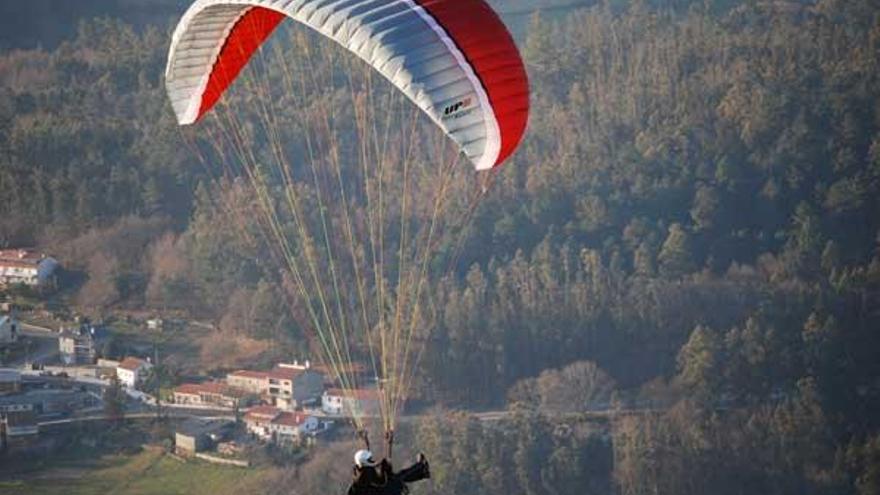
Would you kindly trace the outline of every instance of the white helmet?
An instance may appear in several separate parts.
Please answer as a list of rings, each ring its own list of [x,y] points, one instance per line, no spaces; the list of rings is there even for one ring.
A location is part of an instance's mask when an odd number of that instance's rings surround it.
[[[354,457],[354,461],[357,467],[371,467],[377,465],[373,459],[373,455],[370,451],[366,450],[360,450],[355,453]]]

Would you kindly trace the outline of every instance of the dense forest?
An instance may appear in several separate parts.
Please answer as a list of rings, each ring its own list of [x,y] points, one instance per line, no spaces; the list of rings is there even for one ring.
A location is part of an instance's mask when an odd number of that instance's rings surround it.
[[[501,423],[484,423],[464,415],[441,415],[426,421],[414,436],[435,459],[435,480],[419,493],[630,494],[778,493],[866,495],[880,493],[880,103],[880,2],[873,0],[822,0],[814,2],[603,2],[592,8],[531,16],[522,44],[534,90],[529,134],[518,155],[505,166],[477,212],[451,277],[436,276],[432,290],[439,312],[415,388],[416,402],[450,409],[509,408],[513,417]],[[227,329],[303,353],[300,327],[282,315],[277,280],[254,274],[253,259],[212,199],[224,193],[184,147],[161,84],[169,33],[166,24],[133,27],[116,19],[81,22],[75,35],[52,49],[7,50],[0,60],[0,245],[36,245],[61,257],[71,276],[62,298],[92,313],[143,307],[209,317]],[[584,414],[590,410],[619,412],[601,421]],[[243,321],[243,313],[273,316]]]

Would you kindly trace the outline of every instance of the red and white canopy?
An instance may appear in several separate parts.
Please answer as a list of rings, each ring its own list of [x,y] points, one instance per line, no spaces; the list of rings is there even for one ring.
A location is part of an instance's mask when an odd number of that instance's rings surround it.
[[[522,60],[513,39],[495,12],[482,0],[197,0],[184,15],[174,34],[166,71],[166,86],[179,123],[185,125],[196,122],[211,109],[234,80],[253,54],[283,20],[288,17],[310,27],[359,56],[385,77],[434,120],[461,148],[478,170],[489,169],[500,164],[515,151],[525,131],[529,110],[529,86]]]

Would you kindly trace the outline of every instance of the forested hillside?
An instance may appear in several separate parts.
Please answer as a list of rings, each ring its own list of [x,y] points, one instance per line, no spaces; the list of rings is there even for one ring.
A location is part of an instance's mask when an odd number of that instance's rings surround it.
[[[618,16],[596,10],[563,25],[534,25],[526,47],[537,95],[529,140],[512,173],[503,175],[497,202],[483,212],[471,246],[493,245],[493,258],[473,267],[447,295],[442,342],[430,356],[432,383],[444,401],[486,402],[525,374],[536,376],[509,389],[508,400],[529,410],[571,412],[573,404],[651,411],[615,421],[611,445],[601,449],[602,437],[533,419],[501,434],[472,423],[444,450],[458,468],[483,462],[487,452],[513,454],[503,462],[471,472],[487,491],[511,480],[499,473],[515,465],[515,490],[530,493],[608,493],[609,484],[619,493],[878,493],[877,461],[880,366],[877,356],[880,313],[880,239],[878,235],[878,56],[880,29],[877,2],[822,2],[813,10],[778,4],[739,8],[720,18],[695,12],[677,18],[636,7]],[[468,483],[454,470],[437,494]],[[543,371],[579,360],[589,361],[554,372]],[[503,204],[519,205],[498,216]]]
[[[871,286],[876,282],[878,235],[877,156],[877,24],[869,4],[847,3],[833,11],[839,24],[821,9],[742,8],[719,20],[696,13],[673,19],[638,8],[618,17],[594,11],[559,29],[537,23],[526,46],[537,94],[530,138],[515,164],[501,174],[491,205],[483,208],[469,242],[475,259],[483,258],[451,293],[448,319],[473,325],[451,324],[450,333],[473,327],[474,334],[455,336],[484,343],[499,354],[494,361],[460,359],[487,367],[478,376],[503,376],[508,361],[528,349],[536,371],[547,367],[539,356],[587,350],[629,385],[675,370],[675,352],[698,324],[724,331],[749,319],[801,318],[800,326],[812,310],[841,312],[837,319],[870,316]],[[849,304],[864,304],[864,311],[852,312]],[[561,357],[562,364],[578,356]]]
[[[878,0],[821,0],[814,4],[797,2],[621,2],[550,16],[533,16],[523,45],[534,92],[530,130],[519,154],[503,168],[477,212],[451,278],[435,273],[431,290],[439,310],[415,389],[419,403],[452,408],[511,408],[517,415],[497,428],[462,416],[428,421],[417,437],[435,457],[437,477],[425,493],[620,494],[778,493],[867,495],[880,493],[880,30]],[[0,61],[0,245],[35,244],[58,255],[75,277],[60,298],[96,314],[124,307],[187,312],[292,351],[305,352],[302,331],[278,301],[279,282],[255,266],[258,255],[239,240],[214,198],[239,192],[214,183],[184,143],[165,98],[162,77],[168,41],[166,25],[137,29],[112,19],[81,24],[75,36],[51,50],[5,51]],[[630,411],[598,426],[576,416],[587,409]],[[273,316],[244,321],[242,313]]]

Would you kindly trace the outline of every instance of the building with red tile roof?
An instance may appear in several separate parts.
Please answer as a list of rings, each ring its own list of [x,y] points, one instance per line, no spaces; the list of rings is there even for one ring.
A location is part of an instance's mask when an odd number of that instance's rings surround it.
[[[59,265],[56,260],[32,249],[10,249],[8,250],[0,250],[0,286],[22,284],[34,287],[50,287],[55,285],[55,274]]]
[[[286,409],[293,409],[307,403],[319,400],[323,392],[324,380],[322,374],[311,369],[308,365],[295,364],[280,364],[268,371],[260,371],[240,370],[227,374],[227,383],[231,386],[262,397],[275,406]]]
[[[286,443],[299,441],[303,436],[316,433],[320,428],[320,422],[316,417],[300,412],[283,411],[275,407],[269,406],[258,406],[247,410],[244,419],[248,432],[263,440],[278,443]]]
[[[242,405],[243,400],[247,394],[242,391],[229,386],[225,383],[221,382],[208,382],[204,383],[191,383],[183,384],[175,388],[173,395],[175,404],[183,404],[199,406],[212,406],[226,408],[234,408]]]
[[[118,364],[116,371],[118,378],[123,385],[130,388],[137,388],[152,368],[152,364],[148,361],[133,357],[128,357]]]
[[[248,417],[258,418],[270,421],[279,415],[282,411],[278,408],[274,406],[266,405],[259,405],[248,409],[245,414],[246,419]]]

